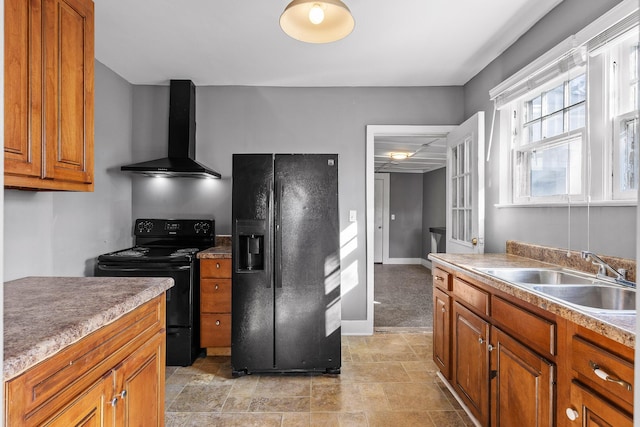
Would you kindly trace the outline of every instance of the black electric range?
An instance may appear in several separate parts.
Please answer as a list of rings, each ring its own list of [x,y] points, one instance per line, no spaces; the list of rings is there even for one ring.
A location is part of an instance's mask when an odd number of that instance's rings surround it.
[[[166,344],[166,365],[171,366],[186,366],[191,365],[200,352],[199,311],[199,296],[200,292],[199,273],[199,265],[196,255],[199,251],[215,246],[215,224],[213,220],[205,219],[137,219],[134,224],[135,246],[125,249],[101,255],[97,259],[95,276],[138,277],[169,277],[174,279],[174,286],[167,291],[166,318],[167,333]]]

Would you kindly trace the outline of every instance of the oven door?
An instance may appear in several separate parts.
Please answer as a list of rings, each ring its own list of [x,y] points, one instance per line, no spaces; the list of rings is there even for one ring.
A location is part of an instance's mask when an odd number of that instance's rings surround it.
[[[166,291],[166,312],[167,328],[180,327],[194,327],[194,298],[199,289],[194,289],[197,282],[194,277],[194,269],[191,265],[159,264],[153,263],[117,264],[97,263],[95,272],[95,276],[128,277],[169,277],[174,279],[174,286]]]

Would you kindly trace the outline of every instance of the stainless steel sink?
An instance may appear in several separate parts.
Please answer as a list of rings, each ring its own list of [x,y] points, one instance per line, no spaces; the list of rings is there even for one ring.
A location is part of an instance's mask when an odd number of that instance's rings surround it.
[[[593,285],[541,285],[533,286],[532,289],[543,294],[590,311],[615,314],[626,314],[635,313],[635,307],[636,293],[635,289],[626,287],[612,286],[604,284],[595,284]]]
[[[510,282],[520,284],[554,284],[552,285],[562,284],[581,285],[594,283],[595,278],[575,272],[569,272],[565,270],[557,269],[516,268],[503,268],[483,269],[479,268],[478,270],[495,277]]]
[[[635,287],[629,287],[607,282],[592,275],[559,268],[478,268],[477,270],[502,280],[510,282],[527,288],[542,295],[590,312],[613,314],[635,314]]]

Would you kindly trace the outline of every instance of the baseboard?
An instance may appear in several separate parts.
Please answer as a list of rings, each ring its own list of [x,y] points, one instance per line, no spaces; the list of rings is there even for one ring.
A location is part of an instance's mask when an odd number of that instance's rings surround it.
[[[430,260],[422,259],[421,260],[421,265],[431,270],[432,268],[432,262]]]
[[[341,335],[359,335],[368,336],[373,335],[373,325],[371,321],[367,320],[342,320],[341,325]]]
[[[419,264],[419,266],[422,262],[422,259],[420,258],[390,258],[386,260],[385,259],[384,264]]]

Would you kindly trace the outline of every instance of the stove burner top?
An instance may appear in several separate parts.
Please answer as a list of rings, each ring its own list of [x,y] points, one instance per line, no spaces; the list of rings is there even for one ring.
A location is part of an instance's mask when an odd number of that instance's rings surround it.
[[[200,251],[199,250],[198,248],[181,248],[172,253],[171,256],[177,256],[187,254],[193,254]]]
[[[116,256],[123,257],[142,257],[147,254],[149,250],[148,248],[138,247],[137,247],[121,251],[113,254]]]

